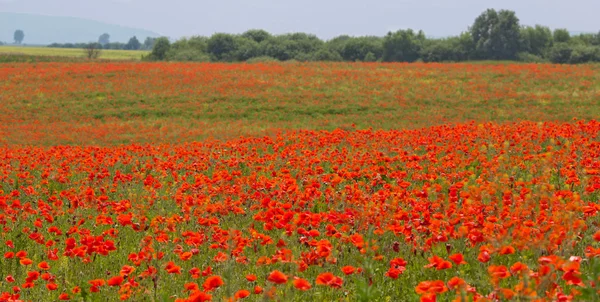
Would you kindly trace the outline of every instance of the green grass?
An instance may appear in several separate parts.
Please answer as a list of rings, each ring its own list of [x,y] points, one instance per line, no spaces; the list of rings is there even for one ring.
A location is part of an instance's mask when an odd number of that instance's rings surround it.
[[[74,49],[62,48],[38,47],[12,46],[0,46],[0,55],[5,54],[13,54],[31,56],[57,57],[61,57],[78,58],[76,57],[84,58],[85,56],[84,50],[75,48]],[[99,58],[109,60],[140,60],[142,56],[148,54],[148,51],[115,50],[103,50]]]

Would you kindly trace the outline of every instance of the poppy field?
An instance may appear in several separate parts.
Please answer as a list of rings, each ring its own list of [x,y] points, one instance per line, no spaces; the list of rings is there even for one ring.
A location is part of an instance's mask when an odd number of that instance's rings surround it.
[[[0,227],[0,301],[514,301],[597,301],[600,289],[600,75],[598,66],[497,64],[309,64],[15,63],[0,65]]]
[[[306,63],[235,64],[135,63],[44,63],[26,64],[15,63],[0,65],[0,144],[48,146],[63,145],[115,145],[132,143],[177,143],[213,139],[224,140],[245,136],[261,136],[287,130],[311,130],[360,129],[412,129],[471,121],[481,122],[546,121],[570,122],[574,117],[586,120],[600,117],[600,65],[476,64],[450,64]]]

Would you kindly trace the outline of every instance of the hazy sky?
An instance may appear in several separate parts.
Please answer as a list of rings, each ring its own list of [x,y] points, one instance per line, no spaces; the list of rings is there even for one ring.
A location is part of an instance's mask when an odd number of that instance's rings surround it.
[[[195,0],[0,0],[0,11],[79,17],[151,30],[174,38],[198,34],[209,35],[215,32],[239,33],[251,28],[262,28],[274,33],[295,32],[299,31],[313,33],[323,38],[329,38],[340,34],[361,35],[384,35],[387,31],[405,28],[422,29],[430,36],[440,36],[455,35],[465,30],[481,12],[487,8],[515,10],[523,25],[543,24],[554,28],[567,28],[572,31],[583,31],[598,32],[600,28],[600,0],[394,0],[246,0],[213,0],[209,1]]]

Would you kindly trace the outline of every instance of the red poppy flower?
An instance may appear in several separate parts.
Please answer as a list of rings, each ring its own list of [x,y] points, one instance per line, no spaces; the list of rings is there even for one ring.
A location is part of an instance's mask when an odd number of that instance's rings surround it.
[[[337,288],[341,287],[343,283],[343,279],[340,278],[336,276],[329,272],[328,272],[318,275],[316,280],[316,284],[321,285],[329,286],[332,287]]]
[[[181,267],[176,265],[174,262],[170,261],[171,262],[168,262],[165,268],[166,271],[170,274],[181,274]]]
[[[502,255],[507,255],[516,253],[515,252],[515,248],[511,246],[505,246],[501,248],[499,253]]]
[[[188,302],[187,301],[193,302],[197,302],[212,301],[212,297],[210,294],[200,291],[198,291],[191,294],[189,298],[184,301]]]
[[[45,261],[44,261],[42,262],[41,262],[37,265],[39,269],[44,270],[49,270],[50,268],[49,264]]]
[[[452,290],[456,290],[464,288],[467,285],[465,281],[462,279],[458,277],[452,277],[448,282],[448,288]]]
[[[26,282],[32,282],[38,279],[40,275],[41,274],[37,271],[30,271],[26,273],[28,274],[27,275]]]
[[[419,301],[422,302],[435,302],[437,301],[437,297],[435,293],[426,293],[421,296]]]
[[[447,291],[447,287],[445,285],[443,281],[437,280],[435,281],[423,281],[419,283],[415,289],[417,293],[417,294],[436,293],[442,293]]]
[[[235,299],[243,299],[249,296],[250,294],[251,293],[247,290],[240,290],[236,292],[234,296]]]
[[[397,279],[403,272],[406,269],[403,267],[398,268],[400,269],[393,268],[389,268],[385,275],[385,276],[389,277],[393,279]]]
[[[191,269],[190,268],[189,273],[193,279],[198,279],[200,277],[200,273],[201,273],[199,268],[195,267]]]
[[[342,266],[342,271],[345,275],[349,275],[353,274],[356,270],[356,268],[352,266],[344,266],[343,268]]]
[[[465,262],[464,260],[464,256],[461,254],[459,253],[448,256],[450,257],[448,258],[457,265],[460,265],[467,264],[466,260]]]
[[[529,271],[529,270],[528,266],[520,262],[515,262],[510,268],[510,272],[512,272],[514,274],[520,274],[518,273]]]
[[[301,278],[294,278],[293,284],[295,288],[304,291],[308,290],[312,287],[310,283],[306,280]]]
[[[190,260],[193,255],[191,252],[184,252],[179,255],[179,258],[184,261]]]
[[[271,272],[267,279],[269,281],[278,284],[283,284],[287,282],[288,278],[285,274],[277,270]]]
[[[88,282],[90,285],[98,287],[99,286],[103,286],[105,284],[105,280],[101,279],[96,279],[92,280],[88,281]]]
[[[186,283],[184,286],[185,291],[195,291],[199,290],[199,285],[193,282],[188,282],[190,283]]]
[[[135,267],[130,266],[128,265],[124,265],[121,270],[120,273],[121,276],[126,277],[124,276],[129,276],[134,270],[135,272]]]
[[[484,263],[488,262],[491,258],[489,252],[485,251],[482,251],[478,256],[477,260],[483,263]]]
[[[212,269],[212,268],[213,267],[209,266],[203,271],[201,272],[202,276],[209,276],[213,274]]]
[[[221,277],[219,276],[209,276],[205,281],[203,285],[203,287],[205,290],[206,291],[211,291],[223,285],[224,283]]]
[[[120,286],[124,279],[121,275],[110,278],[107,282],[107,284],[110,286]]]
[[[498,266],[494,265],[492,265],[488,267],[488,271],[490,275],[491,275],[493,280],[502,279],[509,277],[511,275],[507,268],[506,267],[502,265]]]

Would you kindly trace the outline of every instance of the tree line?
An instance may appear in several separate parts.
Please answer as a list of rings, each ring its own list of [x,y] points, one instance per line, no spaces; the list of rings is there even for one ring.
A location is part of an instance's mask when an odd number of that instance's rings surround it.
[[[547,26],[522,26],[514,11],[488,9],[477,17],[469,29],[457,36],[440,39],[428,38],[423,31],[416,31],[409,29],[390,32],[383,37],[371,36],[354,37],[343,35],[324,41],[312,34],[298,33],[275,35],[263,30],[253,29],[240,34],[217,33],[209,37],[198,36],[183,38],[172,43],[167,37],[157,38],[150,54],[143,59],[151,61],[189,61],[212,62],[269,61],[314,61],[413,62],[417,61],[430,62],[455,62],[473,60],[515,60],[531,62],[575,63],[600,62],[600,33],[572,35],[565,29],[550,30]]]
[[[115,42],[110,42],[110,35],[107,33],[103,33],[105,34],[100,35],[97,42],[85,43],[55,43],[48,45],[48,47],[59,48],[71,48],[88,49],[93,48],[97,49],[118,50],[151,50],[154,46],[156,38],[147,37],[142,44],[136,36],[131,37],[127,43]]]

